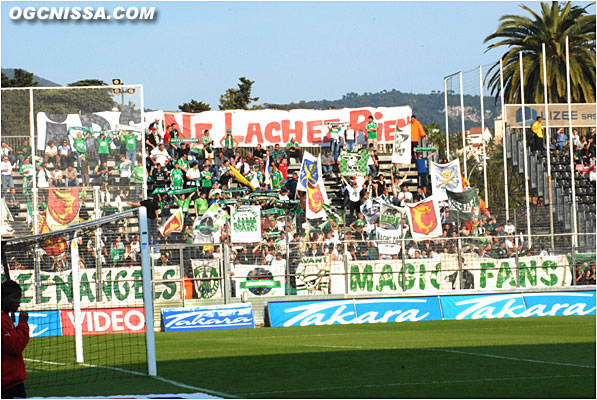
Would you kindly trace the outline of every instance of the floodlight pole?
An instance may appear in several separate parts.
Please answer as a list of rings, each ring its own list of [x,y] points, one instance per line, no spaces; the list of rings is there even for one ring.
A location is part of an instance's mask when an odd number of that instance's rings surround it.
[[[569,50],[569,38],[567,35],[566,40],[566,65],[567,87],[568,118],[569,126],[569,133],[568,137],[569,141],[570,159],[571,180],[572,190],[572,211],[573,233],[572,246],[576,247],[578,244],[577,212],[576,197],[575,172],[573,155],[573,143],[574,141],[572,127],[571,94]]]
[[[459,72],[460,95],[461,109],[461,127],[463,147],[463,153],[464,175],[466,176],[468,171],[467,168],[467,158],[466,143],[465,120],[464,104],[463,83],[463,76],[462,72]]]
[[[502,148],[503,156],[504,182],[504,191],[506,214],[506,220],[510,219],[509,214],[509,195],[508,184],[507,165],[506,150],[507,146],[506,139],[506,122],[505,124],[506,115],[504,95],[503,62],[500,58],[500,91],[502,114],[502,140],[503,150]]]
[[[449,130],[449,120],[448,103],[447,82],[447,77],[444,77],[444,92],[445,110],[444,115],[445,113],[445,124],[446,130],[445,128],[446,144],[446,156],[449,162],[450,160],[450,151]]]
[[[481,116],[482,132],[481,136],[482,140],[483,164],[484,190],[484,195],[485,199],[486,207],[489,208],[488,195],[487,167],[486,147],[485,142],[484,134],[485,130],[484,107],[484,95],[482,75],[482,66],[479,66],[479,73],[480,95]]]
[[[526,135],[526,119],[525,112],[524,89],[523,60],[522,50],[519,54],[519,62],[521,94],[522,125],[523,141],[524,165],[525,192],[527,228],[527,232],[529,244],[529,248],[532,248],[532,246],[530,216],[529,181],[528,166],[528,159]]]
[[[550,147],[551,141],[550,136],[549,117],[548,102],[547,79],[546,50],[545,43],[542,43],[543,72],[544,90],[544,109],[546,126],[545,131],[547,151],[547,163],[549,207],[550,220],[551,246],[552,251],[555,251],[554,229],[552,195],[553,197],[551,170],[551,160]]]

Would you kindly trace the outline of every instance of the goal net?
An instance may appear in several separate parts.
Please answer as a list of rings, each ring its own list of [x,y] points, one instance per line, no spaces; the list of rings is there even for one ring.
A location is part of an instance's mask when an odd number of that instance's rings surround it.
[[[29,312],[30,341],[23,354],[28,374],[27,386],[34,394],[36,387],[52,385],[64,386],[90,381],[105,381],[124,374],[155,375],[155,349],[153,337],[153,313],[146,215],[147,210],[143,207],[72,225],[64,229],[2,241],[2,280],[10,279],[20,284],[23,291],[20,310]],[[58,195],[71,200],[64,208],[77,209],[78,188],[62,192]],[[60,217],[54,209],[49,209],[39,215],[39,223],[43,226]],[[56,189],[52,188],[49,195],[57,196]]]

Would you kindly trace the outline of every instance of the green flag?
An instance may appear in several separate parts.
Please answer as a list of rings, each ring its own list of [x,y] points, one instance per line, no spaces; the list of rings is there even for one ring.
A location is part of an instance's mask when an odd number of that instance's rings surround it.
[[[367,176],[367,164],[369,156],[366,149],[361,149],[363,150],[352,152],[342,150],[340,153],[340,171],[342,176],[354,176],[363,177]]]

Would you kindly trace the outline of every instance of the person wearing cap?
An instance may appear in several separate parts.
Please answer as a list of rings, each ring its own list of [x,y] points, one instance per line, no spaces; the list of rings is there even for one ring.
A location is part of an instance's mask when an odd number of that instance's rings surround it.
[[[230,159],[234,158],[236,150],[238,146],[238,143],[232,134],[231,129],[227,129],[226,135],[220,140],[220,144],[224,150],[224,156]]]
[[[158,145],[161,141],[161,140],[157,133],[157,129],[156,126],[150,126],[149,131],[146,137],[145,145],[146,145],[147,152],[151,152],[154,149],[158,147]]]

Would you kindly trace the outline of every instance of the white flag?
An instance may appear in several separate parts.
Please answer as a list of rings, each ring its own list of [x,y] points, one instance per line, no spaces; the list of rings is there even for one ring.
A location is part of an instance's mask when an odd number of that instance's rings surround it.
[[[434,162],[430,162],[430,176],[432,183],[432,192],[437,200],[447,200],[448,198],[446,191],[447,190],[454,192],[461,192],[463,191],[459,160],[456,159],[446,164],[439,164]]]

